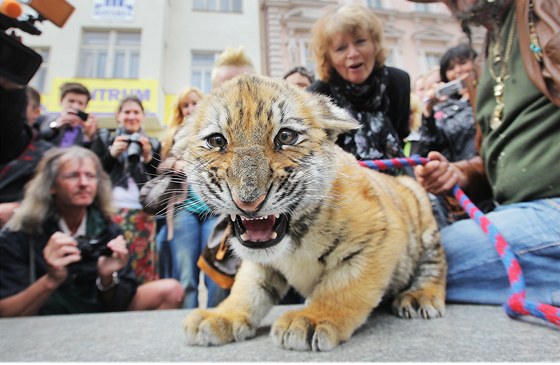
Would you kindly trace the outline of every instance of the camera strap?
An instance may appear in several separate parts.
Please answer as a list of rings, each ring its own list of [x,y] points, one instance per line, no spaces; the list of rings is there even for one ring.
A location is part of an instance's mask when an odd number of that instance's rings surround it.
[[[29,258],[30,262],[29,273],[29,279],[30,285],[34,283],[36,280],[36,274],[35,259],[35,255],[33,241],[31,238],[29,241]]]

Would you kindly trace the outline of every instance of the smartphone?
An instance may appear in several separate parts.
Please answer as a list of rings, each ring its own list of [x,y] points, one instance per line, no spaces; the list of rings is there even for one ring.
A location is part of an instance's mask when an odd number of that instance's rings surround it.
[[[436,90],[436,97],[441,98],[439,97],[446,96],[450,96],[458,94],[465,88],[464,81],[460,79],[459,79],[448,82],[441,87]]]
[[[80,111],[78,110],[75,114],[81,119],[84,121],[87,121],[89,114],[82,111]]]

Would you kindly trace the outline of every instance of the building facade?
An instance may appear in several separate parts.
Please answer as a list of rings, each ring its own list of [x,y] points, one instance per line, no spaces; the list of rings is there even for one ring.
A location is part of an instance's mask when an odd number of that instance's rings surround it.
[[[59,87],[64,81],[75,80],[85,83],[93,94],[87,111],[97,114],[102,127],[115,128],[114,115],[119,99],[131,93],[138,95],[143,101],[147,113],[146,128],[149,134],[160,136],[164,130],[172,99],[181,88],[187,85],[197,86],[207,92],[210,88],[210,72],[215,58],[224,48],[243,46],[259,73],[273,77],[281,77],[290,67],[303,65],[313,71],[313,62],[308,51],[311,27],[325,6],[356,2],[373,8],[384,24],[386,45],[391,50],[387,64],[406,70],[413,79],[439,63],[439,58],[446,49],[466,40],[456,20],[452,18],[446,7],[440,4],[417,4],[402,0],[144,0],[68,0],[76,9],[61,29],[46,20],[38,25],[43,34],[36,36],[20,33],[25,43],[43,56],[43,64],[31,83],[41,92],[45,113],[59,112]],[[473,44],[478,47],[482,44],[481,32],[475,32]]]

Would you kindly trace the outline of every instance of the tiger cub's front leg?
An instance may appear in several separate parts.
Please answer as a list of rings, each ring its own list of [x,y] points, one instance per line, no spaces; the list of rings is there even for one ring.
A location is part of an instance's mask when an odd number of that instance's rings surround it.
[[[307,301],[308,306],[302,309],[285,313],[273,323],[271,333],[274,342],[277,346],[299,351],[329,351],[348,340],[356,329],[365,322],[372,309],[377,306],[382,297],[384,281],[375,282],[375,276],[365,272],[361,277],[355,279],[351,285],[340,278],[332,280],[326,276],[322,283],[318,285]]]
[[[196,309],[187,315],[183,323],[187,344],[192,345],[219,345],[235,341],[241,341],[254,336],[258,325],[273,305],[277,304],[286,293],[288,289],[288,285],[285,279],[277,272],[250,262],[244,262],[237,273],[235,282],[229,296],[215,308],[206,310]]]

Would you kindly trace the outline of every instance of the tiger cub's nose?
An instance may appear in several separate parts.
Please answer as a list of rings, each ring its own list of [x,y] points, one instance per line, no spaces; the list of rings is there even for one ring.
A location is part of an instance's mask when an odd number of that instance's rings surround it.
[[[262,195],[253,201],[244,201],[244,200],[237,197],[233,197],[234,202],[238,208],[242,210],[247,213],[253,213],[257,211],[265,199],[266,195]]]

